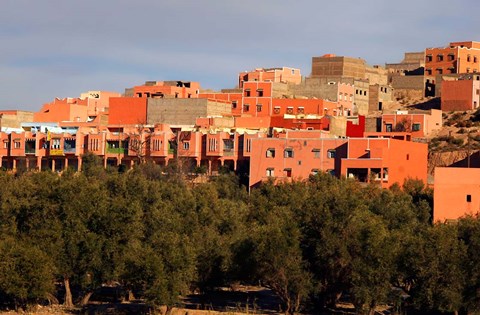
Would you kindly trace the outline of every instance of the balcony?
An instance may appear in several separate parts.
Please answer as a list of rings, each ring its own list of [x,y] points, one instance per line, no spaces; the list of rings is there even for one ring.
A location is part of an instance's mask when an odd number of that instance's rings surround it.
[[[25,143],[25,154],[32,155],[34,155],[36,153],[36,149],[35,147],[36,143],[35,140],[26,140]]]
[[[115,154],[127,154],[128,150],[127,148],[108,147],[107,145],[106,152],[106,153]]]

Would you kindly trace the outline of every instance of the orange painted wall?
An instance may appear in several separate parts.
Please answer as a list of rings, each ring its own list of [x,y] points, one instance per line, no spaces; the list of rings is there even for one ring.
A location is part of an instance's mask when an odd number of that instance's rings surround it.
[[[435,167],[434,190],[434,209],[433,218],[434,222],[443,222],[457,219],[466,215],[474,215],[480,211],[480,169],[476,168],[457,168]],[[467,200],[469,194],[470,201]]]
[[[110,99],[109,116],[109,124],[119,125],[134,124],[144,124],[147,120],[147,98],[123,97],[114,97]]]
[[[270,127],[271,123],[271,117],[250,117],[246,116],[244,117],[235,117],[235,127],[238,128],[244,128],[257,129],[266,128]]]
[[[451,111],[470,110],[478,108],[480,105],[480,81],[476,80],[457,80],[453,81],[442,81],[441,102],[441,109],[444,111]]]
[[[88,99],[68,98],[65,99],[56,99],[52,102],[43,105],[42,109],[38,112],[34,113],[34,122],[50,122],[73,121],[77,121],[81,122],[87,121],[88,115]]]
[[[199,93],[200,85],[198,82],[190,82],[190,87],[178,87],[173,85],[169,85],[162,81],[160,81],[153,85],[145,85],[137,86],[133,87],[134,97],[150,97],[154,94],[161,94],[181,98],[197,98]]]
[[[238,77],[239,87],[242,88],[245,82],[250,81],[263,81],[280,82],[289,83],[300,84],[302,79],[300,69],[286,67],[276,68],[268,69],[258,68],[254,70],[250,71],[241,72]]]
[[[432,48],[427,48],[425,51],[425,76],[435,76],[436,74],[463,73],[480,72],[480,42],[451,42],[448,47]],[[438,60],[440,55],[444,60]]]
[[[324,107],[325,101],[321,99],[273,99],[272,101],[273,109],[272,116],[284,116],[285,114],[294,115],[318,115],[322,116],[325,114]]]
[[[255,81],[253,82],[244,82],[243,89],[242,109],[242,113],[257,117],[264,117],[272,115],[272,82],[261,82]]]
[[[250,164],[249,186],[253,186],[262,181],[268,180],[267,169],[273,170],[273,176],[277,182],[282,181],[302,180],[308,178],[313,170],[321,171],[334,170],[337,159],[328,157],[328,150],[333,149],[337,149],[348,141],[345,139],[325,139],[303,138],[263,138],[259,139],[252,139],[252,148]],[[293,158],[284,157],[286,147],[293,150]],[[275,149],[275,157],[267,157],[267,149]],[[318,149],[318,153],[314,152]]]

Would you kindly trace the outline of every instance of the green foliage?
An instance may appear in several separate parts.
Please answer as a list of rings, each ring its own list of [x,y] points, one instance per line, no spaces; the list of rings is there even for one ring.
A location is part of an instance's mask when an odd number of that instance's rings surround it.
[[[53,272],[54,268],[52,259],[44,252],[38,248],[23,241],[19,241],[12,238],[9,238],[0,240],[0,294],[12,300],[16,306],[26,307],[28,303],[43,301],[47,300],[49,296],[53,294],[54,290],[53,279]]]
[[[360,313],[371,313],[378,304],[403,305],[397,296],[392,299],[392,289],[409,294],[412,304],[422,310],[474,312],[480,310],[480,300],[477,293],[480,289],[480,224],[477,218],[467,218],[454,225],[431,225],[432,190],[419,180],[407,180],[402,187],[395,185],[387,190],[373,184],[364,186],[353,180],[335,178],[327,174],[312,176],[307,181],[276,185],[268,181],[248,193],[234,173],[220,174],[206,183],[189,186],[183,180],[181,165],[164,170],[154,164],[144,163],[125,173],[103,171],[101,161],[85,155],[83,173],[65,172],[61,177],[51,172],[25,173],[16,176],[0,172],[0,294],[21,306],[45,299],[52,293],[54,282],[70,284],[76,289],[75,301],[107,283],[118,283],[150,304],[172,306],[179,303],[179,297],[195,290],[205,292],[237,283],[261,284],[272,289],[281,301],[284,312],[296,313],[303,309],[318,311],[335,306],[341,296],[348,296]]]

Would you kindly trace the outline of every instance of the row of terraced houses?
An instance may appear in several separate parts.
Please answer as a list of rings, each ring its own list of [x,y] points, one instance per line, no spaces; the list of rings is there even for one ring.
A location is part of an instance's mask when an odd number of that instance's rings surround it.
[[[101,157],[105,166],[121,166],[131,168],[134,164],[148,161],[164,166],[174,161],[190,172],[203,170],[210,176],[225,168],[248,177],[248,187],[254,187],[263,181],[288,182],[305,179],[320,172],[327,172],[338,177],[342,176],[364,182],[374,182],[386,188],[395,183],[402,184],[407,178],[416,178],[426,183],[434,181],[427,176],[428,147],[425,138],[442,127],[442,110],[474,110],[479,104],[480,42],[456,42],[442,48],[427,48],[424,52],[406,53],[403,62],[381,66],[370,66],[362,59],[329,54],[312,58],[311,74],[305,78],[296,67],[260,68],[239,73],[237,87],[219,91],[203,90],[198,82],[182,81],[149,81],[120,92],[90,91],[73,98],[55,99],[36,112],[13,110],[0,110],[0,158],[3,169],[14,171],[19,169],[63,171],[68,168],[81,170],[83,154],[89,152]],[[434,221],[454,219],[466,213],[476,213],[480,206],[480,191],[466,195],[465,202],[455,201],[458,211],[440,210],[434,213]],[[411,110],[395,110],[396,100],[408,97],[441,97],[441,108],[427,111]],[[435,177],[435,183],[444,179]]]

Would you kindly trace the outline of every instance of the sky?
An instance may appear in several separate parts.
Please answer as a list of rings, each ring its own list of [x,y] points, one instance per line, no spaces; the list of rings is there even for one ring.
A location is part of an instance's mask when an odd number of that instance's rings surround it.
[[[405,51],[422,51],[428,47],[442,47],[453,41],[480,41],[477,15],[480,10],[480,0],[337,0],[333,1],[313,0],[112,0],[0,0],[0,109],[40,110],[41,106],[57,97],[79,97],[81,93],[91,90],[103,90],[123,93],[125,89],[149,81],[177,80],[198,81],[203,89],[233,88],[236,84],[238,72],[263,67],[293,67],[301,69],[302,75],[309,76],[311,69],[311,58],[329,53],[344,56],[364,58],[370,65],[401,62]]]

